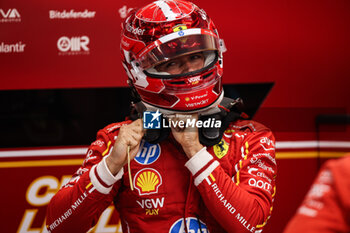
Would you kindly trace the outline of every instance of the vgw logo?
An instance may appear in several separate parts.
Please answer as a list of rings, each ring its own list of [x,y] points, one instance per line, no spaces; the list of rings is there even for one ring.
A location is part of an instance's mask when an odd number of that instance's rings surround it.
[[[21,17],[17,9],[13,8],[14,9],[9,9],[6,11],[2,9],[0,9],[0,22],[19,22],[21,21]]]
[[[144,129],[160,129],[161,127],[161,114],[158,109],[156,112],[146,111],[143,114],[143,125]]]
[[[90,41],[89,37],[88,36],[72,37],[70,38],[65,36],[58,39],[57,43],[57,47],[61,53],[58,54],[63,55],[72,55],[89,54],[89,50],[88,45]]]

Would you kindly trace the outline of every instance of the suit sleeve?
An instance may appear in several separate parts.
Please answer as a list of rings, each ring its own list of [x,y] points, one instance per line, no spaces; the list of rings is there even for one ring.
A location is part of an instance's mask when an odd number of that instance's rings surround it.
[[[47,209],[47,229],[51,232],[85,232],[95,225],[101,214],[110,204],[120,185],[120,180],[123,174],[123,169],[114,177],[108,169],[105,160],[112,150],[114,139],[110,139],[105,130],[100,130],[97,135],[97,140],[90,145],[85,159],[82,165],[73,176],[71,180],[57,192],[50,202]]]
[[[350,231],[350,227],[346,219],[346,208],[344,208],[342,200],[348,200],[349,196],[349,192],[344,192],[346,186],[349,191],[349,182],[347,182],[350,173],[344,171],[349,171],[350,163],[346,166],[345,159],[336,161],[331,160],[326,163],[320,171],[305,198],[301,206],[298,208],[297,212],[288,224],[283,233],[297,233],[301,232],[316,233],[334,233],[332,232],[346,233]]]
[[[194,177],[194,181],[207,207],[211,213],[225,230],[229,232],[261,232],[272,211],[272,204],[275,193],[275,177],[277,168],[275,158],[274,138],[271,132],[255,132],[245,136],[241,143],[240,152],[236,151],[234,156],[239,156],[240,160],[236,165],[233,177],[226,173],[218,161],[204,148],[200,151],[186,163],[186,166],[191,172]]]

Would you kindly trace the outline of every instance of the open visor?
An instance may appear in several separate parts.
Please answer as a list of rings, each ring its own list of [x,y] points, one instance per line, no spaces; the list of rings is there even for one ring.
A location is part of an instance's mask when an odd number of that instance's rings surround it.
[[[141,51],[142,56],[137,59],[137,63],[145,70],[163,63],[175,58],[181,56],[202,51],[220,51],[219,39],[209,34],[191,34],[193,35],[184,36],[173,39],[163,43],[159,40],[149,46],[142,52]],[[145,53],[148,49],[154,47],[150,51]]]

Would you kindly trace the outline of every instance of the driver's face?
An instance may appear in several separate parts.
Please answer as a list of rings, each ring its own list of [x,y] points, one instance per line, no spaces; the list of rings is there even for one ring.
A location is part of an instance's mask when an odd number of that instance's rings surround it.
[[[195,53],[186,55],[173,59],[170,60],[164,63],[158,65],[154,68],[159,72],[166,72],[171,74],[172,75],[186,73],[198,70],[204,67],[204,62],[205,58],[202,51],[197,53]]]

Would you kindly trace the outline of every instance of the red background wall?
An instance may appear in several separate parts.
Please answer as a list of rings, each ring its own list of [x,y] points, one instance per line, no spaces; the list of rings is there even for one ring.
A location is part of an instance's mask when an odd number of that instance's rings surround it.
[[[224,84],[275,82],[274,86],[255,118],[271,127],[275,132],[277,141],[334,140],[350,142],[349,127],[336,132],[325,131],[317,136],[311,118],[302,113],[308,112],[313,116],[320,112],[331,114],[335,108],[341,112],[348,113],[350,109],[350,103],[348,95],[350,69],[348,64],[350,60],[350,2],[346,0],[280,0],[220,1],[198,0],[194,2],[204,8],[213,19],[228,49],[224,61]],[[119,50],[119,41],[121,16],[120,9],[140,6],[150,1],[133,0],[123,1],[89,1],[75,0],[45,1],[3,0],[0,4],[3,14],[0,15],[0,44],[25,44],[24,51],[9,53],[0,52],[0,90],[64,88],[115,87],[126,86],[126,77],[120,63]],[[278,190],[273,214],[265,232],[280,232],[299,204],[318,170],[322,158],[334,157],[329,153],[325,155],[293,157],[295,149],[285,148],[277,151],[279,168],[279,174],[277,180]],[[88,36],[90,40],[86,54],[70,55],[59,55],[57,41],[62,37]],[[77,12],[87,10],[96,12],[95,17],[90,19],[49,19],[49,10],[69,11],[72,9]],[[0,199],[14,201],[18,199],[24,200],[24,194],[13,195],[8,193],[2,193]],[[14,18],[17,22],[5,22],[4,14],[15,9],[20,14]],[[7,219],[9,233],[18,228],[18,217]],[[325,148],[328,152],[334,152],[335,157],[349,150],[349,146],[342,148]],[[58,168],[51,167],[35,174],[40,175],[54,172],[59,180]],[[23,215],[24,205],[14,205],[13,216]],[[15,173],[20,174],[21,170],[0,168],[2,176]],[[307,148],[299,147],[296,151],[314,151],[320,148]],[[296,126],[304,124],[301,128],[293,130],[290,126]],[[1,211],[9,204],[1,203]],[[41,227],[42,221],[36,220],[35,224]],[[30,183],[24,183],[23,193]]]

